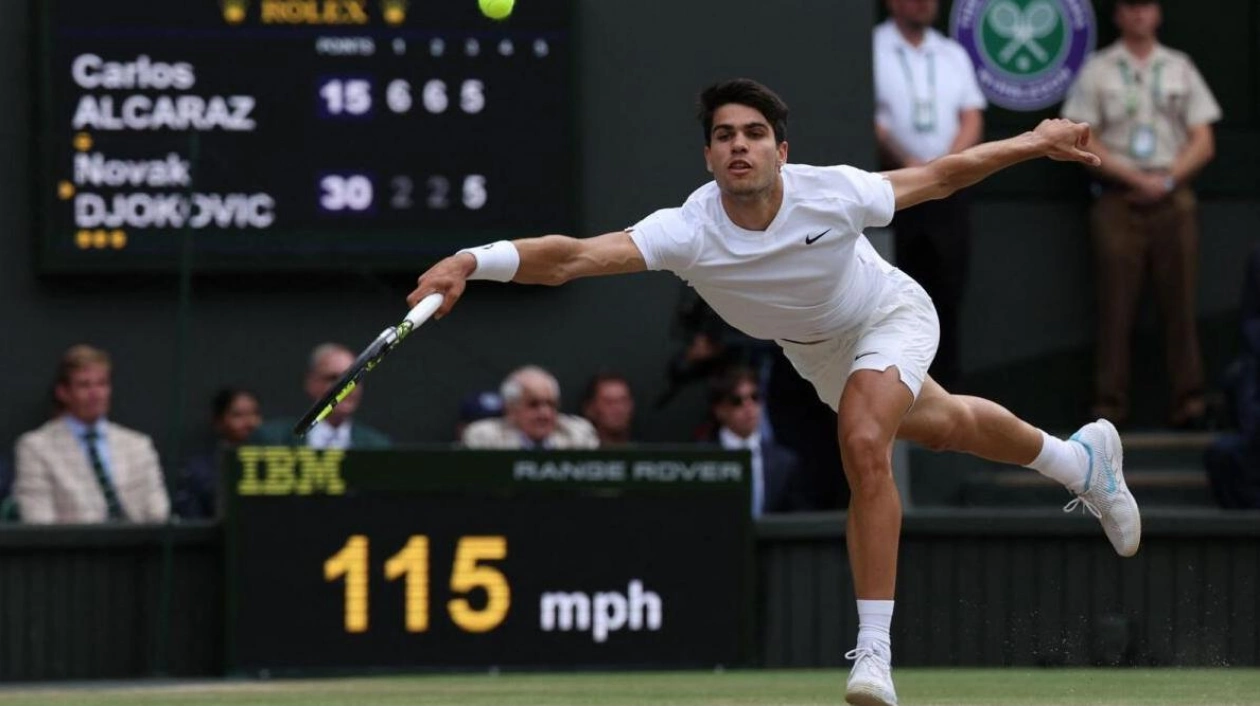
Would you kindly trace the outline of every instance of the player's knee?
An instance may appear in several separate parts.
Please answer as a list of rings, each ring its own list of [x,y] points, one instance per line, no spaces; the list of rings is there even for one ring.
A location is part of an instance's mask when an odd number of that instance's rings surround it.
[[[852,429],[842,430],[840,441],[845,473],[853,490],[885,480],[889,475],[888,443],[875,425],[856,425]]]

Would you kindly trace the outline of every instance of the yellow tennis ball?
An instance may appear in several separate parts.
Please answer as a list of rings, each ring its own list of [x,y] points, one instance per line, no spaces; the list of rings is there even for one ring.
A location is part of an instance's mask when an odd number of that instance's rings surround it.
[[[514,7],[514,0],[478,0],[479,6],[483,14],[489,18],[496,20],[502,20],[507,18],[511,13]]]

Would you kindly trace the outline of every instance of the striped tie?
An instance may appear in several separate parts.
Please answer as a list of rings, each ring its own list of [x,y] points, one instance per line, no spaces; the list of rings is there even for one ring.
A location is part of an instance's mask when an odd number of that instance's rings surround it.
[[[109,520],[122,520],[126,518],[118,498],[116,490],[107,473],[103,462],[97,450],[96,443],[99,436],[95,428],[87,428],[83,438],[87,444],[89,458],[96,478],[101,488],[107,507]]]

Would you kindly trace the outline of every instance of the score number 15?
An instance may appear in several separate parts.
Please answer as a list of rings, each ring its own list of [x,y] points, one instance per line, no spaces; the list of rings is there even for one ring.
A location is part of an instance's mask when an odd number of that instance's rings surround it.
[[[451,592],[466,594],[479,587],[485,590],[488,598],[483,608],[474,609],[466,597],[458,597],[446,602],[451,621],[468,633],[483,633],[498,627],[505,619],[510,606],[510,589],[507,579],[499,569],[481,563],[506,559],[506,539],[502,536],[467,536],[459,538],[450,580]],[[369,539],[364,535],[351,535],[341,549],[324,562],[324,579],[329,582],[344,578],[344,626],[347,633],[363,633],[369,629]],[[407,632],[416,633],[428,631],[430,618],[429,591],[430,587],[429,538],[425,536],[411,536],[403,549],[385,561],[384,571],[386,580],[405,579],[405,624]]]
[[[365,78],[333,78],[321,84],[318,92],[322,101],[321,113],[329,117],[341,117],[356,118],[370,115],[373,107],[372,82]],[[421,103],[428,113],[436,115],[445,113],[452,102],[446,81],[439,79],[430,79],[424,83],[421,92]],[[465,114],[480,114],[486,107],[486,86],[480,79],[466,79],[460,84],[458,106]],[[386,84],[386,103],[391,111],[396,114],[408,113],[413,106],[412,87],[407,79],[395,79]]]

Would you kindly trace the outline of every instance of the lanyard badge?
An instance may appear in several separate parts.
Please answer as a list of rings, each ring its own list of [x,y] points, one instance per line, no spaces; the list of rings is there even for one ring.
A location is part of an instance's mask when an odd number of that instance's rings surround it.
[[[916,132],[925,133],[935,132],[936,126],[936,114],[934,102],[929,99],[916,99],[914,102],[913,126]]]
[[[1156,137],[1154,127],[1148,123],[1139,123],[1133,127],[1130,138],[1129,150],[1132,158],[1140,162],[1146,162],[1154,156],[1156,145]]]
[[[926,53],[927,71],[927,92],[926,96],[921,97],[917,89],[904,47],[897,47],[897,52],[906,82],[909,95],[913,97],[912,114],[912,126],[917,133],[932,133],[936,131],[937,125],[935,73],[934,54]]]
[[[1142,94],[1139,85],[1139,79],[1124,60],[1120,60],[1119,67],[1125,86],[1125,106],[1127,118],[1134,125],[1130,131],[1129,152],[1131,158],[1139,162],[1146,162],[1154,157],[1157,145],[1156,134],[1153,122],[1160,95],[1160,87],[1163,67],[1162,63],[1155,63],[1152,68],[1150,99],[1148,108],[1140,118]]]

